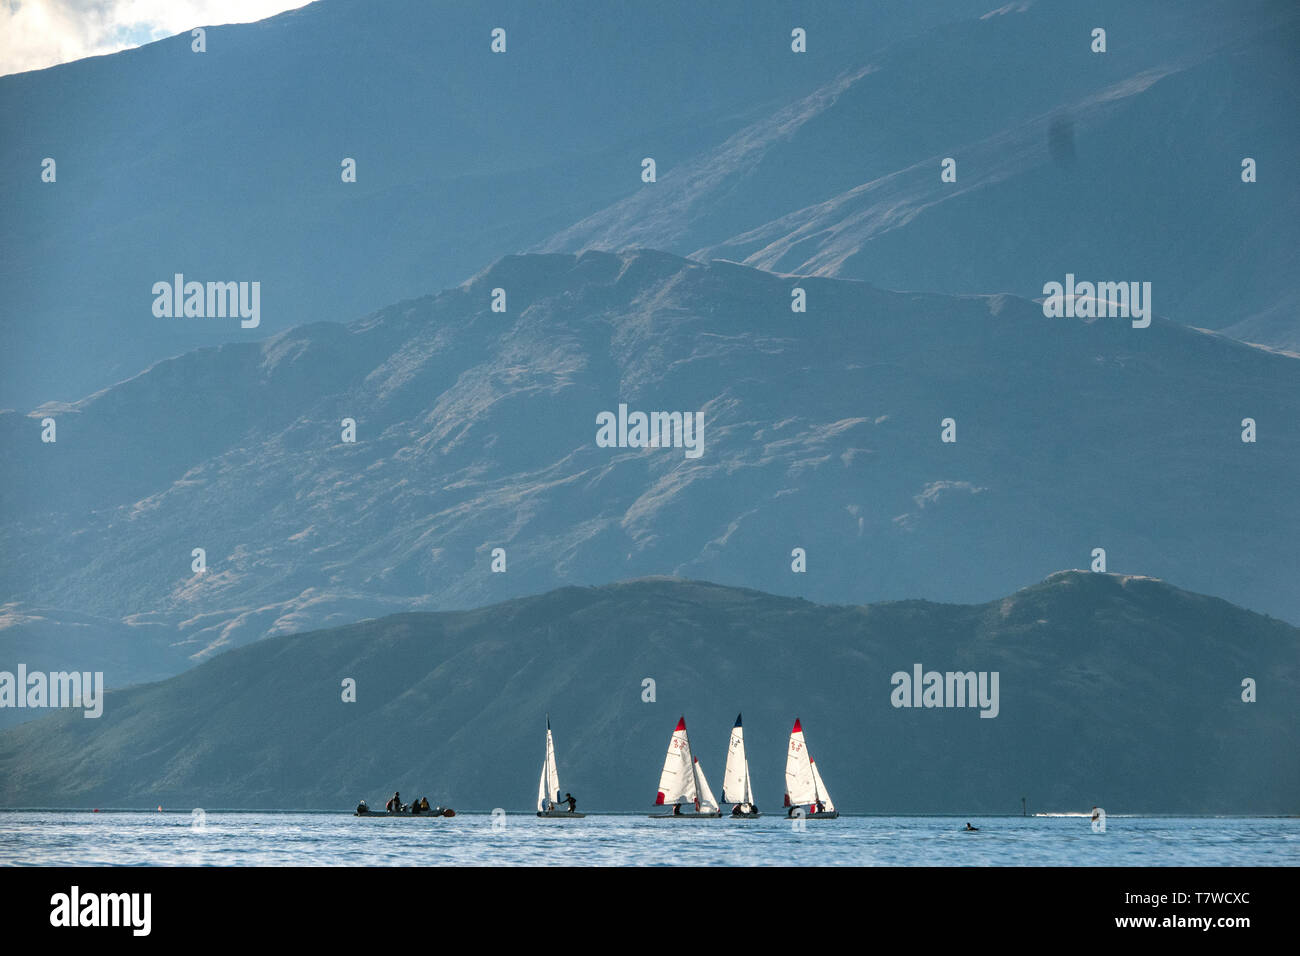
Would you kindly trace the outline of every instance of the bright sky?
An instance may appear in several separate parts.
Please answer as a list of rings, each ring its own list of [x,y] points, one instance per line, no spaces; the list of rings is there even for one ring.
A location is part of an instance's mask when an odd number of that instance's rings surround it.
[[[309,0],[0,0],[0,75],[40,69],[89,56],[112,53],[203,26],[256,21],[305,4]]]

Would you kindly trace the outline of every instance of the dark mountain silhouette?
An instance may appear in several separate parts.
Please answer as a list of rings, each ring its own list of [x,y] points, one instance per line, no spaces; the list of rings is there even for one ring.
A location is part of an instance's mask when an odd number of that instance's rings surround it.
[[[756,798],[770,812],[781,805],[786,737],[797,714],[835,802],[842,808],[886,812],[1018,812],[1022,795],[1039,810],[1293,814],[1300,805],[1297,710],[1300,705],[1300,631],[1287,624],[1147,578],[1065,571],[998,601],[972,606],[905,601],[865,606],[831,606],[697,582],[657,579],[593,588],[569,588],[467,612],[400,615],[324,631],[274,638],[228,652],[165,682],[109,693],[99,720],[66,711],[0,733],[0,805],[349,809],[360,798],[379,801],[397,789],[464,809],[531,808],[543,754],[544,715],[551,713],[562,783],[587,809],[632,810],[652,803],[667,741],[680,713],[685,713],[694,749],[717,791],[731,722],[742,709]],[[919,663],[932,670],[999,672],[999,714],[990,720],[969,708],[893,708],[891,675]],[[1241,681],[1257,681],[1258,703],[1243,703]],[[343,679],[356,680],[356,703],[342,702]],[[655,680],[655,702],[643,701],[644,678]]]

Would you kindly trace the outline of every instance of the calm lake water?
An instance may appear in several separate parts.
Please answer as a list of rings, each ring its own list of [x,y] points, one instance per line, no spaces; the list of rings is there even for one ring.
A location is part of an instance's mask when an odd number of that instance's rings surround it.
[[[968,818],[858,816],[810,823],[799,833],[784,816],[766,816],[757,821],[703,820],[682,822],[649,820],[643,815],[591,815],[582,820],[542,821],[529,814],[462,813],[454,818],[362,819],[339,813],[207,812],[200,828],[191,813],[0,811],[0,865],[493,865],[1064,865],[1300,865],[1300,818],[1193,818],[1109,816],[1104,833],[1093,833],[1087,817],[969,817],[980,833],[960,832]]]

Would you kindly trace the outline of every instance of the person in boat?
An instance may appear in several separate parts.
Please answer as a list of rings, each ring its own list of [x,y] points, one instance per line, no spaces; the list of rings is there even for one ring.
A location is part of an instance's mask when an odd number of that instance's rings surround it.
[[[681,807],[680,803],[674,803],[673,806],[672,816],[681,816]]]
[[[400,798],[400,792],[395,791],[394,796],[386,803],[386,810],[389,812],[400,812],[402,809],[402,804]]]
[[[421,807],[420,798],[415,798],[410,805],[410,812],[414,815],[421,813]]]
[[[979,828],[976,828],[971,825],[970,822],[967,822],[964,829],[967,832],[977,832]]]
[[[428,812],[431,808],[426,796],[422,798],[419,802],[419,808],[421,812]]]
[[[568,806],[567,812],[572,813],[576,812],[576,799],[572,797],[571,793],[566,792],[565,799],[561,802],[567,804]]]
[[[368,803],[364,800],[361,800],[356,809],[356,814],[363,815],[369,813]]]

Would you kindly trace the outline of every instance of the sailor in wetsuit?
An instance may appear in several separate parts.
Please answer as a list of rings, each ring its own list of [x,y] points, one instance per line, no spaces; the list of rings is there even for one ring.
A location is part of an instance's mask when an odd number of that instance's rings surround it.
[[[566,792],[565,800],[561,802],[568,804],[568,812],[573,814],[576,810],[576,799],[572,797],[571,793]]]

